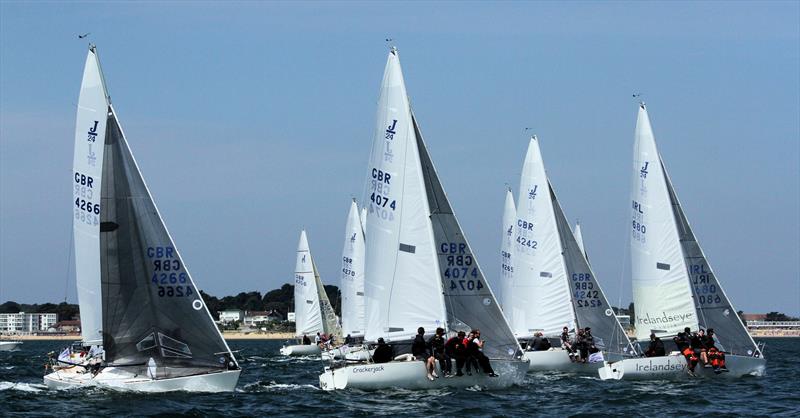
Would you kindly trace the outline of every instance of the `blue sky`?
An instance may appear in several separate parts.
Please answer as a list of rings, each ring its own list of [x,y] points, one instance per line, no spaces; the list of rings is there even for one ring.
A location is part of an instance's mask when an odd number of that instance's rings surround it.
[[[585,240],[595,271],[612,302],[630,300],[629,259],[626,246],[630,162],[637,107],[630,94],[640,91],[647,102],[659,147],[697,237],[737,308],[750,312],[777,310],[800,315],[800,12],[797,2],[394,3],[366,2],[273,3],[239,2],[0,3],[0,299],[35,302],[76,300],[73,274],[68,267],[71,229],[70,182],[75,110],[87,44],[75,35],[87,32],[98,46],[110,93],[131,146],[165,220],[198,286],[215,295],[274,288],[291,279],[299,229],[307,227],[311,248],[326,283],[336,283],[349,199],[362,193],[374,122],[375,104],[390,36],[399,48],[411,99],[442,181],[487,277],[499,277],[500,222],[506,182],[516,190],[528,139],[522,128],[530,127],[539,135],[548,172],[568,217],[581,219]]]

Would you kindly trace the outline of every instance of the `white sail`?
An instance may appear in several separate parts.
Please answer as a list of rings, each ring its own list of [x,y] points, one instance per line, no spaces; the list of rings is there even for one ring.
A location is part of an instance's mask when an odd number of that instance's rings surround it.
[[[359,217],[362,230],[363,233],[366,234],[366,227],[367,211],[366,207],[362,207],[360,213]]]
[[[444,325],[446,317],[439,275],[439,270],[428,206],[409,103],[397,52],[394,48],[388,56],[379,96],[375,133],[367,176],[367,211],[365,278],[366,327],[365,339],[371,342],[381,337],[391,341],[411,340],[420,326],[430,329]]]
[[[512,326],[518,338],[530,337],[535,331],[541,331],[547,336],[558,336],[565,325],[573,329],[576,325],[567,278],[561,251],[562,247],[555,220],[553,205],[542,157],[537,138],[533,136],[530,141],[522,172],[517,209],[517,221],[514,233],[514,269],[514,290],[515,300],[512,312]]]
[[[579,221],[575,223],[575,225],[573,233],[576,241],[581,251],[587,259],[588,261],[588,256],[585,249],[583,240],[582,235],[581,225]]]
[[[315,268],[311,255],[305,230],[302,230],[298,246],[295,272],[294,295],[295,321],[296,328],[295,335],[299,337],[305,335],[312,336],[319,332],[324,332],[323,325],[323,319],[321,313]]]
[[[364,291],[364,266],[365,248],[364,235],[358,207],[355,200],[351,204],[347,220],[342,258],[341,281],[342,304],[341,308],[342,318],[342,330],[344,335],[350,335],[354,337],[362,337],[364,333],[365,318]]]
[[[635,308],[636,338],[647,341],[651,332],[659,336],[673,335],[687,327],[697,330],[698,320],[692,296],[689,279],[670,198],[666,177],[657,148],[645,106],[642,104],[639,109],[635,137],[631,191],[631,251],[633,295]]]
[[[504,210],[502,221],[501,262],[501,305],[507,318],[510,318],[511,307],[513,306],[513,271],[514,273],[513,262],[514,234],[513,232],[516,221],[516,208],[512,192],[509,187],[506,192]]]
[[[102,312],[100,258],[100,215],[102,166],[106,127],[109,109],[106,90],[95,49],[90,49],[87,55],[82,81],[77,113],[72,180],[73,190],[73,227],[77,292],[80,309],[82,338],[85,345],[102,345]]]

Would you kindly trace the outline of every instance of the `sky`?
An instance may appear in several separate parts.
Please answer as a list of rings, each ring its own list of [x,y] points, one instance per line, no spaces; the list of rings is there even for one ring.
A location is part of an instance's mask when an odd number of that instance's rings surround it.
[[[340,2],[69,2],[0,2],[0,299],[31,303],[77,301],[71,254],[71,170],[76,105],[88,43],[76,35],[90,32],[89,40],[97,44],[110,95],[128,140],[166,224],[198,287],[219,296],[254,290],[265,292],[292,280],[299,230],[304,227],[324,282],[337,285],[346,218],[352,196],[361,199],[373,133],[377,97],[390,37],[399,50],[410,98],[445,189],[486,276],[495,284],[500,274],[501,221],[506,184],[516,191],[530,132],[538,135],[550,179],[569,219],[580,219],[592,265],[611,303],[627,305],[631,299],[628,232],[630,170],[638,91],[647,103],[659,148],[695,233],[734,306],[747,312],[779,311],[800,316],[800,7],[798,2]]]

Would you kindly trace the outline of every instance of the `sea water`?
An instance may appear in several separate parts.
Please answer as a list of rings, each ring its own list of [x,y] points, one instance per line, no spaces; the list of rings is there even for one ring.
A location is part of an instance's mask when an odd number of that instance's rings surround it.
[[[146,394],[121,393],[98,389],[50,391],[42,382],[47,352],[59,352],[67,343],[63,341],[26,341],[18,352],[0,352],[0,416],[18,415],[41,416],[103,416],[168,414],[198,416],[283,416],[290,415],[329,416],[401,415],[424,416],[470,416],[611,415],[644,416],[731,415],[800,416],[800,379],[800,339],[766,339],[765,354],[768,360],[766,376],[735,379],[688,378],[682,381],[601,381],[597,378],[559,373],[529,373],[523,385],[497,391],[482,391],[478,388],[413,391],[396,389],[371,392],[354,390],[327,392],[318,389],[318,377],[326,363],[317,358],[284,358],[278,353],[281,341],[230,341],[230,347],[237,352],[243,370],[235,393],[209,394],[181,393]]]

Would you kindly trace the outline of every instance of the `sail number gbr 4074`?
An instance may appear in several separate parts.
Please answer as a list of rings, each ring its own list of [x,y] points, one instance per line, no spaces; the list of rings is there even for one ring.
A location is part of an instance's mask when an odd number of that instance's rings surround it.
[[[158,288],[156,293],[160,297],[189,297],[195,293],[189,283],[188,274],[183,270],[181,262],[177,257],[173,247],[169,246],[147,247],[146,254],[151,261],[153,269],[153,273],[151,279],[151,283]]]
[[[440,255],[444,260],[445,264],[443,272],[445,279],[449,280],[449,290],[454,291],[479,291],[485,287],[481,280],[481,275],[479,274],[472,255],[467,252],[467,247],[465,243],[458,243],[446,242],[439,245]]]
[[[396,199],[390,197],[390,182],[392,177],[390,173],[381,170],[376,168],[372,168],[371,173],[372,178],[371,183],[371,189],[369,210],[377,215],[379,219],[393,221],[395,212],[397,205]]]

